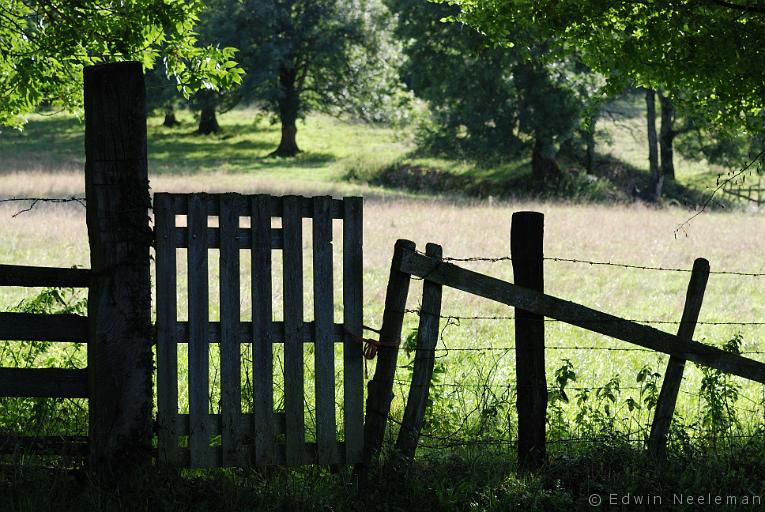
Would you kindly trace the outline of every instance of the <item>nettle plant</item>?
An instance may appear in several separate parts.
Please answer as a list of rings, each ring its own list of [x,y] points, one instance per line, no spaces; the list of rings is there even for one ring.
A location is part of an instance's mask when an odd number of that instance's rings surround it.
[[[735,406],[739,396],[740,387],[733,379],[731,375],[716,369],[701,367],[703,376],[700,389],[700,396],[706,406],[701,418],[702,434],[712,445],[716,445],[719,439],[727,433],[731,433],[741,425],[736,413]],[[722,349],[731,353],[740,354],[743,338],[741,334],[736,334],[734,337],[722,344]]]
[[[648,430],[645,421],[656,407],[659,391],[658,381],[661,375],[647,365],[643,366],[635,377],[638,393],[637,397],[631,395],[621,401],[623,389],[621,377],[618,373],[602,386],[576,388],[573,417],[567,412],[571,403],[567,389],[572,382],[576,382],[577,375],[571,359],[564,359],[562,364],[554,373],[554,384],[550,389],[548,400],[548,433],[553,438],[579,437],[584,438],[601,438],[630,437],[633,432],[644,432]]]
[[[87,428],[87,410],[83,399],[24,398],[0,397],[0,432],[8,434],[44,434],[49,435],[83,433]],[[28,341],[2,341],[0,345],[0,366],[20,368],[51,367],[72,369],[84,367],[86,354],[81,343],[54,344],[50,342]],[[75,289],[47,288],[34,297],[20,301],[11,311],[40,314],[87,314],[87,298]]]

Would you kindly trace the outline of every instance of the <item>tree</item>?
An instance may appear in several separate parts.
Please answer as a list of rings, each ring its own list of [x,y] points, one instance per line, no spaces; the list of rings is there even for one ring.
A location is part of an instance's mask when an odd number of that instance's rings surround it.
[[[765,107],[765,8],[751,0],[728,1],[716,0],[697,2],[685,0],[634,2],[630,1],[594,0],[587,2],[574,0],[454,0],[461,8],[461,19],[479,28],[500,44],[508,44],[509,36],[524,31],[532,31],[539,36],[558,40],[562,51],[575,49],[589,66],[607,76],[612,87],[619,89],[629,82],[649,88],[661,88],[670,93],[682,93],[682,98],[709,120],[753,131],[763,131],[763,126],[749,123],[751,116]]]
[[[659,163],[658,140],[656,126],[656,92],[652,89],[646,89],[645,94],[646,110],[649,168],[651,179],[650,183],[651,195],[652,200],[657,201],[662,197],[663,175]]]
[[[147,92],[147,110],[150,112],[157,112],[164,115],[163,126],[170,128],[177,126],[179,123],[175,115],[176,106],[182,97],[178,90],[174,81],[168,79],[165,70],[155,68],[147,71],[145,75],[145,84]]]
[[[84,66],[107,62],[137,60],[143,63],[145,69],[151,69],[160,55],[166,72],[176,78],[181,90],[186,93],[204,87],[229,87],[240,81],[241,71],[232,60],[235,50],[231,48],[199,47],[193,30],[203,3],[199,0],[139,0],[74,2],[65,0],[50,0],[38,2],[6,0],[0,8],[0,86],[4,100],[0,105],[0,124],[22,126],[25,115],[46,102],[67,109],[79,109],[82,104],[82,70]]]
[[[295,156],[300,150],[297,143],[297,120],[313,109],[325,110],[342,104],[352,94],[355,86],[364,82],[364,69],[356,66],[358,53],[373,49],[370,39],[371,31],[369,11],[377,8],[374,2],[358,2],[350,0],[214,0],[204,15],[202,31],[206,40],[238,47],[241,51],[238,58],[249,74],[235,93],[236,100],[256,101],[275,114],[281,123],[281,138],[277,148],[271,155],[288,157]]]
[[[435,4],[416,0],[385,0],[392,12],[397,15],[396,34],[404,43],[405,61],[401,69],[404,80],[417,96],[427,101],[430,107],[434,128],[427,133],[427,142],[435,149],[456,150],[493,155],[516,156],[523,150],[532,150],[532,176],[542,181],[559,173],[557,158],[560,145],[573,137],[577,131],[584,108],[585,95],[580,94],[580,71],[574,59],[564,59],[545,64],[535,57],[548,51],[546,42],[529,37],[524,39],[528,53],[519,48],[491,47],[480,33],[468,27],[442,22],[460,11],[453,6]]]

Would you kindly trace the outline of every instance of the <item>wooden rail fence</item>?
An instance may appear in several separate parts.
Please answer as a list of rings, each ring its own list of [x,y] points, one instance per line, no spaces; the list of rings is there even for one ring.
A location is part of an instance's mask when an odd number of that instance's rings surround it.
[[[758,174],[756,183],[749,183],[747,186],[744,182],[736,180],[728,181],[723,185],[722,190],[723,193],[740,200],[756,204],[758,208],[765,203],[765,184],[762,183],[762,177]]]
[[[150,203],[147,160],[145,92],[141,63],[127,62],[85,68],[85,181],[91,270],[0,265],[0,286],[88,288],[88,317],[0,312],[0,340],[16,340],[87,343],[88,365],[83,370],[0,368],[0,396],[88,398],[88,438],[0,438],[0,453],[9,445],[54,453],[88,453],[91,470],[119,483],[121,474],[150,464],[154,454],[160,463],[190,467],[296,464],[357,464],[363,472],[380,452],[390,408],[401,331],[412,276],[425,280],[412,382],[396,447],[403,456],[413,458],[422,427],[438,338],[443,286],[449,287],[515,307],[519,428],[519,461],[528,468],[544,462],[546,400],[544,318],[552,318],[671,356],[648,443],[652,454],[662,456],[686,360],[765,384],[765,364],[692,340],[710,269],[705,259],[695,262],[678,333],[672,334],[543,293],[543,216],[529,211],[514,215],[511,236],[515,284],[462,268],[442,258],[442,247],[429,243],[423,255],[411,241],[399,240],[394,248],[374,376],[369,384],[364,411],[362,330],[363,264],[362,198],[344,198],[222,194],[154,194],[154,231],[148,223]],[[316,432],[314,442],[306,437],[304,348],[308,342],[314,347]],[[303,220],[311,219],[313,320],[307,321],[304,309]],[[342,322],[335,322],[333,236],[333,221],[342,221]],[[254,375],[252,413],[242,412],[241,344],[251,344]],[[220,250],[220,321],[210,321],[209,249]],[[250,251],[252,321],[242,321],[240,309],[241,251]],[[221,369],[220,414],[210,411],[210,344],[219,346]],[[178,320],[178,248],[187,251],[188,321]],[[282,251],[283,319],[274,320],[272,290],[274,251]],[[179,413],[178,345],[187,345],[189,413]],[[284,407],[277,411],[274,402],[274,344],[284,346]],[[156,255],[157,336],[151,326],[150,250],[153,243]],[[336,347],[342,347],[343,418],[336,417]],[[158,449],[153,451],[153,346],[156,339]],[[281,227],[272,226],[272,219],[281,219]]]
[[[700,259],[695,262],[688,289],[685,307],[678,334],[672,334],[546,294],[542,290],[542,215],[524,212],[513,215],[512,237],[513,262],[517,281],[525,283],[527,287],[507,282],[457,266],[441,259],[441,246],[429,243],[425,254],[418,252],[413,242],[399,239],[394,250],[381,339],[393,339],[400,335],[410,278],[415,277],[425,280],[413,375],[406,410],[396,446],[405,458],[413,457],[422,422],[434,360],[433,352],[437,339],[441,302],[440,288],[445,286],[483,297],[516,308],[517,400],[519,419],[519,460],[524,467],[535,467],[544,461],[547,390],[544,371],[544,317],[550,318],[669,355],[670,359],[660,395],[649,440],[649,452],[658,457],[664,453],[668,428],[674,409],[685,361],[690,361],[765,384],[765,364],[693,340],[692,336],[700,310],[709,269],[708,261]],[[380,356],[370,388],[367,409],[365,448],[365,463],[370,464],[381,450],[386,420],[389,415],[398,347],[391,345],[380,348]]]
[[[39,368],[0,368],[0,397],[65,398],[85,398],[89,397],[87,369]],[[0,315],[0,341],[35,341],[88,343],[87,317],[71,314],[35,314],[3,311]],[[91,275],[89,270],[8,265],[0,265],[0,286],[29,287],[60,287],[83,288],[89,287]],[[82,455],[87,447],[86,439],[80,436],[66,436],[51,438],[24,436],[1,436],[0,441],[0,453],[32,450],[41,454],[63,454]]]

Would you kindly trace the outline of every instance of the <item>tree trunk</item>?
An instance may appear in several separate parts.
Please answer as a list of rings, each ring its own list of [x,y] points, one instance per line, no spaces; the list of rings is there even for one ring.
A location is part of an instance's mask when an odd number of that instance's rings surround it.
[[[278,147],[270,156],[291,157],[296,156],[300,151],[296,141],[297,128],[296,123],[299,110],[299,94],[295,86],[295,70],[282,68],[280,72],[280,84],[282,94],[278,102],[281,125],[281,139]]]
[[[166,106],[165,111],[163,126],[170,128],[177,126],[179,123],[176,118],[174,109],[171,104],[171,106]]]
[[[220,127],[217,121],[215,107],[213,106],[206,106],[202,108],[200,115],[200,119],[197,133],[201,135],[206,135],[220,132]]]
[[[595,138],[597,118],[593,115],[589,120],[585,133],[584,132],[585,144],[585,167],[587,174],[593,174],[594,170],[595,148]]]
[[[661,198],[663,181],[663,177],[659,168],[658,149],[658,144],[656,126],[655,90],[648,88],[645,92],[645,98],[647,110],[647,129],[648,141],[649,165],[651,180],[650,188],[652,196],[652,200],[657,201]]]
[[[660,136],[659,141],[660,145],[661,167],[661,173],[665,180],[675,181],[675,172],[673,158],[673,146],[675,134],[673,129],[674,113],[674,106],[670,98],[666,97],[661,92],[658,94],[661,107],[661,117]]]
[[[556,160],[556,153],[554,145],[551,140],[545,140],[542,136],[536,135],[532,153],[532,177],[536,180],[543,181],[551,177],[558,176],[561,172]]]

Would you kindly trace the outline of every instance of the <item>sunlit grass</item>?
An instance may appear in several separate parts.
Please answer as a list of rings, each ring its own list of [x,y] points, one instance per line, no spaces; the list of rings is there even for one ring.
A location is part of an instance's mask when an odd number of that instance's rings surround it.
[[[253,111],[237,111],[221,116],[225,131],[221,137],[196,137],[188,115],[180,129],[166,130],[155,117],[150,121],[150,174],[152,191],[326,194],[365,196],[365,253],[364,290],[365,324],[379,328],[393,243],[399,238],[412,239],[422,249],[428,241],[442,244],[446,255],[458,257],[508,255],[511,213],[521,210],[536,210],[546,213],[545,246],[546,255],[691,269],[694,257],[709,258],[713,270],[765,271],[762,255],[765,250],[765,218],[743,212],[702,214],[678,233],[677,229],[691,214],[680,208],[655,209],[638,205],[579,205],[539,202],[425,198],[339,181],[349,165],[386,165],[406,158],[407,148],[391,130],[336,121],[326,116],[309,117],[299,128],[299,141],[305,151],[296,161],[264,158],[277,142],[278,130],[262,119],[254,126]],[[550,262],[545,267],[548,293],[628,318],[670,321],[680,320],[689,273],[645,271]],[[0,185],[4,196],[67,196],[83,194],[81,127],[74,119],[49,118],[30,124],[22,134],[5,132],[0,139]],[[1,263],[89,267],[84,209],[78,205],[40,205],[33,211],[12,217],[23,205],[6,204],[0,208]],[[667,357],[639,352],[550,349],[547,354],[548,383],[565,358],[571,359],[578,375],[575,387],[598,387],[619,374],[623,387],[634,387],[636,374],[645,364],[662,374]],[[762,321],[765,308],[763,278],[712,275],[701,314],[701,321]],[[515,384],[513,350],[482,352],[442,352],[440,382],[474,385],[492,369],[491,382],[501,390]],[[457,325],[444,325],[440,348],[513,347],[513,321],[462,321]],[[462,316],[512,316],[513,309],[449,289],[444,293],[444,314]],[[599,335],[556,323],[547,323],[548,346],[599,347],[631,347]],[[762,326],[698,326],[695,339],[718,345],[738,332],[744,336],[743,351],[764,350]],[[482,172],[487,180],[524,171],[511,162],[506,168],[478,170],[472,163],[420,157],[410,162],[463,174]],[[701,372],[689,365],[677,413],[690,418],[699,416],[700,401],[689,393],[698,392]],[[440,413],[457,403],[456,414],[470,412],[481,397],[466,391],[443,388],[438,403]],[[513,277],[510,262],[468,264],[472,268],[512,282]],[[251,312],[247,251],[242,252],[242,319]],[[762,399],[762,386],[736,380],[746,386],[741,403],[754,408]],[[211,251],[211,318],[218,318],[216,253]],[[621,134],[622,159],[640,166],[638,146]],[[1,288],[0,305],[12,306],[29,294],[17,288]],[[400,417],[407,389],[397,386],[393,414]],[[186,284],[182,277],[179,283],[179,318],[185,318]],[[709,172],[678,164],[680,180]],[[408,308],[418,308],[421,293],[420,282],[413,283]],[[311,282],[306,277],[305,320],[312,318]],[[275,279],[275,315],[279,319],[281,299],[277,264]],[[406,315],[405,335],[416,327],[416,316]],[[400,367],[397,380],[407,380],[407,370]],[[335,233],[335,251],[342,249],[341,237]],[[186,379],[185,367],[180,368],[181,390]],[[339,299],[342,286],[336,278],[335,295]],[[755,423],[762,419],[745,414],[745,420]],[[625,398],[634,391],[623,391],[620,413]],[[309,260],[303,272],[310,277]],[[676,326],[660,325],[671,332]]]

